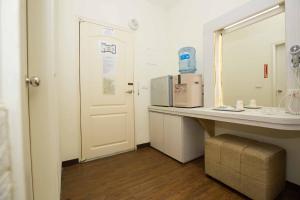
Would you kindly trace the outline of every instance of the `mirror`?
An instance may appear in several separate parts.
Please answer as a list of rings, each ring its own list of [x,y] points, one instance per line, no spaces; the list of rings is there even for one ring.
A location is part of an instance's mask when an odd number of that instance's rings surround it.
[[[237,28],[231,28],[223,30],[221,35],[222,39],[222,67],[221,80],[223,95],[223,104],[234,106],[238,100],[243,100],[244,104],[248,105],[251,99],[255,99],[259,106],[275,107],[279,105],[286,92],[287,74],[285,42],[285,13],[283,12],[253,23],[241,25]]]

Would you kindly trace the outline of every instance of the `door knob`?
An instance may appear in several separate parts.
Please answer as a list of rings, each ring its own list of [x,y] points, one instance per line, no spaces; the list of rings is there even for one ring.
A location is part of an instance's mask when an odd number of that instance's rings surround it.
[[[27,84],[32,86],[35,87],[39,87],[40,85],[40,78],[36,76],[34,76],[30,78],[27,77],[26,80],[25,80]]]
[[[128,94],[132,94],[133,92],[133,90],[129,90],[125,92]]]
[[[282,93],[284,91],[279,89],[277,91],[278,93]]]

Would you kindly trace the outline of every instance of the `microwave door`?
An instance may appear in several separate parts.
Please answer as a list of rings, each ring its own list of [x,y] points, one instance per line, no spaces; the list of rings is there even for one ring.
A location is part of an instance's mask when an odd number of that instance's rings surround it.
[[[151,80],[151,103],[152,105],[161,106],[172,106],[172,99],[171,94],[172,96],[172,90],[169,76],[165,76],[167,77],[163,77],[154,79]]]

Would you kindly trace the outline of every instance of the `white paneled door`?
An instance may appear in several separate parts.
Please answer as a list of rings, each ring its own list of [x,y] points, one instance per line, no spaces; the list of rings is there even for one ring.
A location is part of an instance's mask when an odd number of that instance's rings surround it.
[[[133,42],[132,33],[128,31],[87,22],[80,22],[80,74],[81,96],[81,117],[82,139],[82,160],[90,160],[132,150],[134,149],[134,137],[133,80]]]
[[[55,5],[54,1],[42,0],[27,0],[27,43],[28,77],[26,81],[29,93],[30,138],[32,175],[33,187],[33,200],[58,200],[60,196],[61,170],[60,150],[59,131],[58,109],[57,100],[57,85],[55,51],[55,16]]]

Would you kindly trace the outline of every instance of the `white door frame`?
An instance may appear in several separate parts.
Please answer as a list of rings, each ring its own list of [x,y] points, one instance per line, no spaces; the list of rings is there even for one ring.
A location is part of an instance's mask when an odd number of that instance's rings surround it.
[[[80,74],[80,23],[82,22],[86,22],[93,23],[98,25],[103,26],[110,28],[116,29],[122,31],[131,32],[129,33],[133,34],[133,31],[128,28],[122,27],[117,25],[111,24],[101,21],[88,18],[80,16],[75,17],[77,21],[76,25],[77,24],[76,30],[78,30],[78,32],[76,34],[76,41],[77,45],[76,52],[78,52],[78,59],[76,59],[76,63],[79,75],[78,78],[79,76],[78,82],[79,80],[79,87],[80,101],[79,105],[80,113],[80,156],[80,162],[82,162],[86,161],[83,156],[82,140],[82,136],[83,138],[81,123],[82,125],[81,112],[81,93]],[[133,98],[133,110],[134,130],[134,147],[136,150],[136,141],[135,122],[135,103],[134,99],[136,98]],[[134,77],[135,68],[134,61],[133,63],[133,81],[135,80]],[[133,46],[133,52],[135,52],[134,45]],[[135,89],[135,84],[134,87]]]
[[[277,89],[276,85],[277,87],[276,81],[277,83],[277,61],[276,63],[277,57],[277,47],[281,45],[284,45],[285,43],[285,41],[279,41],[281,42],[277,42],[272,45],[272,58],[273,58],[272,62],[273,66],[272,71],[273,71],[272,76],[273,74],[272,87],[272,101],[273,107],[277,107],[278,106],[277,103]]]
[[[30,129],[31,168],[32,173],[33,197],[34,200],[60,200],[60,195],[61,167],[60,150],[57,94],[58,83],[56,75],[56,63],[57,65],[55,50],[58,41],[56,39],[56,1],[41,0],[37,1],[33,0],[27,0],[27,62],[28,64],[27,69],[28,77],[37,76],[41,79],[40,87],[33,88],[29,83],[29,107]],[[24,80],[22,84],[26,85]]]

